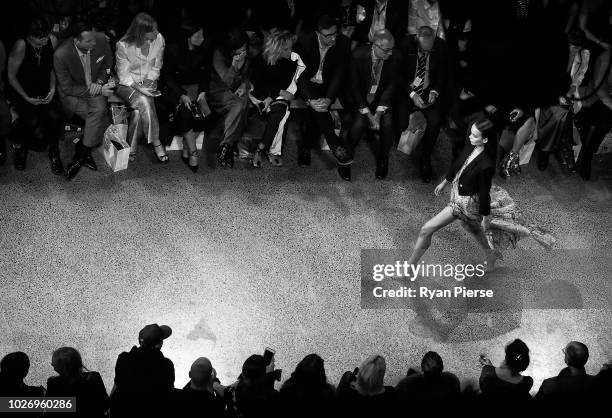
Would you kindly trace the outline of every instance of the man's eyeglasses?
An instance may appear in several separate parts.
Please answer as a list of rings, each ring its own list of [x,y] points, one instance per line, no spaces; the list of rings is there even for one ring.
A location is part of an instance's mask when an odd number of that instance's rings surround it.
[[[391,53],[393,50],[393,48],[384,48],[376,44],[373,44],[374,46],[375,47],[384,53],[387,54]]]
[[[318,34],[323,37],[327,39],[333,39],[337,37],[337,31],[332,33],[326,34],[323,33],[319,31],[317,31]]]

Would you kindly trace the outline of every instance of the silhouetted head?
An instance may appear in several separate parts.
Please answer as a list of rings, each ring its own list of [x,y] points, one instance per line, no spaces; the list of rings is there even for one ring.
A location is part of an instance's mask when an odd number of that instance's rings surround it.
[[[441,376],[444,368],[443,361],[439,354],[435,352],[431,351],[425,354],[423,358],[421,363],[421,367],[423,374],[427,377],[434,377]]]
[[[568,343],[564,350],[565,356],[565,362],[568,366],[576,368],[583,368],[586,364],[589,357],[589,353],[588,348],[584,343],[573,341]]]
[[[200,357],[193,362],[190,369],[189,374],[191,381],[197,386],[201,387],[205,387],[210,384],[213,374],[213,368],[211,363],[209,359],[204,357]]]
[[[21,382],[28,374],[30,365],[30,361],[27,355],[23,352],[13,352],[4,356],[0,362],[0,375],[5,379],[12,382]]]
[[[507,367],[515,373],[519,373],[527,369],[530,363],[529,349],[525,343],[521,339],[517,339],[512,342],[506,346],[505,351],[505,363]]]
[[[313,353],[306,356],[299,362],[291,377],[296,382],[316,385],[321,384],[325,384],[327,381],[324,365],[324,360],[318,355]]]
[[[375,395],[381,392],[384,387],[384,378],[386,370],[386,362],[383,356],[378,355],[374,355],[365,360],[360,367],[357,376],[357,386],[360,393],[367,396]]]
[[[75,349],[71,347],[61,347],[53,352],[51,363],[54,369],[60,376],[70,378],[76,377],[82,373],[84,368],[80,353]]]

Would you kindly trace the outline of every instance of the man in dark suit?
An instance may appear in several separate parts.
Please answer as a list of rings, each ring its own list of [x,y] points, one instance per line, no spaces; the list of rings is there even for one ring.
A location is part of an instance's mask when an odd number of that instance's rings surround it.
[[[387,29],[393,36],[397,44],[399,45],[406,32],[408,23],[408,0],[363,0],[358,3],[358,10],[357,25],[353,37],[354,40],[360,43],[364,43],[373,42],[373,36],[376,31],[383,29]]]
[[[388,154],[393,142],[395,132],[392,114],[390,110],[393,101],[396,88],[396,81],[399,69],[399,59],[398,54],[394,54],[394,39],[392,34],[385,28],[374,33],[373,44],[362,45],[356,48],[352,55],[351,74],[350,99],[356,110],[349,136],[351,153],[368,128],[378,133],[376,152],[376,178],[384,179],[388,172]]]
[[[409,114],[418,111],[422,112],[427,121],[427,126],[422,142],[422,152],[420,164],[421,179],[425,182],[430,182],[432,177],[431,155],[440,131],[443,116],[441,103],[444,98],[444,93],[448,91],[448,63],[444,41],[436,37],[432,28],[423,25],[419,30],[417,35],[406,38],[402,44],[401,49],[403,60],[401,81],[406,98],[400,103],[399,126],[401,131],[405,130],[409,123]]]
[[[298,81],[298,89],[297,93],[307,104],[307,111],[301,112],[301,139],[298,145],[298,165],[303,166],[310,165],[310,149],[322,132],[337,161],[339,173],[345,180],[350,180],[350,171],[346,173],[347,168],[351,161],[349,154],[338,136],[334,131],[334,123],[330,113],[330,106],[340,94],[346,80],[348,66],[350,59],[350,39],[339,33],[336,21],[326,14],[319,18],[316,31],[307,33],[298,39],[294,48],[295,52],[299,54],[306,66]]]
[[[54,55],[54,66],[57,78],[59,96],[67,117],[76,115],[85,121],[84,135],[82,140],[77,145],[73,162],[66,168],[66,175],[68,179],[72,179],[83,165],[93,170],[98,169],[91,155],[91,149],[100,144],[105,130],[109,123],[107,107],[107,96],[113,95],[112,84],[107,84],[113,63],[113,58],[109,44],[103,34],[95,32],[91,23],[87,22],[77,22],[74,26],[73,36],[67,39],[56,51]]]
[[[546,379],[542,383],[535,399],[540,402],[545,403],[549,406],[553,406],[561,408],[575,406],[588,406],[593,399],[597,377],[586,374],[585,367],[589,356],[589,352],[586,345],[576,341],[571,341],[564,349],[564,360],[567,366],[560,372],[558,376]]]

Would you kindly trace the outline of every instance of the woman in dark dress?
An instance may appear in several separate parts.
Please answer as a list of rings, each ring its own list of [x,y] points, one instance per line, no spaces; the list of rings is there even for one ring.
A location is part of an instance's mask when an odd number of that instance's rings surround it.
[[[54,351],[52,358],[52,365],[59,376],[50,377],[47,382],[47,397],[76,397],[76,413],[66,413],[65,417],[101,418],[105,417],[110,405],[109,397],[99,372],[89,371],[83,366],[81,357],[79,353],[76,349],[69,347],[63,347]],[[56,416],[64,416],[58,412]]]
[[[29,371],[30,361],[26,354],[22,352],[14,352],[6,355],[0,362],[0,397],[10,397],[14,398],[25,397],[43,397],[45,392],[43,386],[29,386],[23,382]],[[11,417],[32,418],[39,417],[43,414],[37,413],[26,413],[21,412],[17,413],[7,413],[1,416]]]
[[[489,359],[485,356],[481,355],[479,361],[482,367],[481,375],[479,380],[482,399],[488,402],[494,403],[498,405],[502,402],[508,406],[517,405],[532,399],[529,392],[533,385],[533,379],[529,376],[523,376],[521,373],[526,370],[530,362],[528,346],[522,341],[517,339],[505,347],[505,359],[499,367],[494,367]]]
[[[58,141],[63,134],[63,126],[60,109],[55,99],[56,83],[53,68],[53,55],[56,44],[55,38],[50,35],[50,28],[47,22],[39,17],[34,17],[29,22],[26,36],[16,41],[11,51],[8,63],[9,99],[15,107],[19,117],[15,127],[16,147],[15,168],[19,170],[25,169],[28,148],[38,150],[43,149],[48,145],[52,172],[56,174],[62,174],[63,169],[59,155]]]
[[[169,143],[175,134],[183,136],[183,146],[182,159],[193,172],[197,172],[199,157],[196,145],[196,139],[203,128],[203,119],[206,115],[202,111],[200,104],[206,103],[207,74],[209,70],[210,56],[205,40],[202,27],[188,20],[182,24],[180,33],[176,40],[169,42],[166,47],[164,60],[165,64],[162,69],[159,86],[163,95],[156,99],[157,112],[160,118],[160,138]],[[169,120],[169,114],[173,119],[173,124]]]
[[[275,166],[282,166],[281,156],[283,136],[286,122],[289,115],[289,104],[297,89],[297,80],[305,67],[299,55],[291,51],[294,37],[289,31],[277,31],[268,35],[265,40],[263,53],[253,59],[251,80],[253,87],[251,99],[259,108],[266,121],[266,125],[263,136],[259,142],[253,160],[253,165],[261,169],[264,156],[267,155],[271,164]]]
[[[501,250],[514,246],[519,239],[526,236],[530,236],[547,249],[555,243],[554,237],[534,224],[528,222],[506,191],[500,187],[491,185],[495,170],[495,158],[497,147],[495,139],[495,127],[489,119],[482,119],[472,125],[469,139],[471,146],[466,146],[460,155],[452,164],[445,178],[435,189],[434,194],[438,197],[449,183],[451,185],[450,204],[427,222],[421,229],[408,263],[416,265],[429,247],[434,233],[458,219],[462,221],[465,228],[472,233],[485,252],[487,269],[492,270],[497,259],[502,259]]]

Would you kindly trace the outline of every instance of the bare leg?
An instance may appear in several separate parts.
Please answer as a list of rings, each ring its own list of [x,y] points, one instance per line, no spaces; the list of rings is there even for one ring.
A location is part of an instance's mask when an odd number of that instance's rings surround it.
[[[535,118],[530,116],[525,122],[518,130],[515,136],[514,142],[512,148],[512,152],[518,153],[523,145],[528,142],[531,137],[532,137],[533,133],[536,128],[535,123]]]
[[[197,134],[193,130],[189,130],[191,131],[186,132],[183,137],[184,141],[184,146],[185,144],[189,152],[192,152],[196,150],[196,142]]]
[[[448,206],[424,224],[420,231],[412,253],[407,263],[415,265],[430,246],[433,233],[453,222],[456,218],[452,213],[452,209]]]

